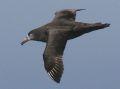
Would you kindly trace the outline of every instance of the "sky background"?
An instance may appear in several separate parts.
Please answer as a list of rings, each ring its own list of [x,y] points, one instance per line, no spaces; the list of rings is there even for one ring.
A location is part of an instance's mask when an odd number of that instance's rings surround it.
[[[0,0],[0,89],[120,89],[120,27],[119,29],[120,23],[120,0]],[[20,43],[25,36],[26,36],[29,31],[33,29],[43,25],[51,21],[54,16],[54,12],[63,9],[67,9],[70,8],[77,8],[87,9],[86,11],[82,11],[77,13],[76,21],[88,22],[89,23],[100,22],[107,23],[105,22],[111,23],[111,27],[102,30],[91,32],[73,40],[69,41],[66,47],[64,54],[64,64],[65,70],[61,80],[61,84],[57,84],[49,78],[44,68],[42,55],[45,47],[45,43],[32,41],[27,43],[23,46],[20,45]]]

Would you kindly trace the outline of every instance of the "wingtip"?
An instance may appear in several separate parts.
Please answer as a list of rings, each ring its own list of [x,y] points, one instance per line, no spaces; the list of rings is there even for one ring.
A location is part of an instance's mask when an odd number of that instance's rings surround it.
[[[60,84],[60,80],[53,80],[58,84]]]
[[[55,63],[48,65],[45,61],[46,65],[45,63],[45,68],[48,74],[53,81],[57,83],[60,83],[61,79],[64,69],[62,58],[62,56],[57,56],[59,57],[55,57],[54,62]]]
[[[60,81],[56,81],[56,83],[60,84]]]
[[[110,23],[105,23],[105,25],[104,23],[105,27],[110,27]]]
[[[53,80],[57,83],[60,84],[60,80]]]
[[[53,74],[52,74],[48,72],[48,74],[50,77],[54,82],[59,84],[60,82],[60,77],[59,79],[54,77]]]

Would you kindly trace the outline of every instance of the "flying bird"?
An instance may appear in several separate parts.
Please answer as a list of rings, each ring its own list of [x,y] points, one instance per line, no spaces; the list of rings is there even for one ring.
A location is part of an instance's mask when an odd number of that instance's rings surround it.
[[[62,10],[55,12],[55,15],[52,21],[47,24],[35,29],[34,29],[28,33],[28,34],[23,40],[21,43],[21,45],[22,45],[27,42],[31,40],[37,41],[41,41],[46,43],[46,47],[44,53],[43,52],[44,65],[45,69],[49,75],[55,82],[60,83],[61,78],[64,70],[63,59],[63,55],[64,51],[67,41],[80,36],[86,33],[88,33],[97,30],[105,28],[110,26],[110,24],[108,23],[99,23],[101,22],[94,23],[90,23],[76,22],[75,20],[76,16],[76,12],[79,11],[86,10],[84,9],[66,9]]]

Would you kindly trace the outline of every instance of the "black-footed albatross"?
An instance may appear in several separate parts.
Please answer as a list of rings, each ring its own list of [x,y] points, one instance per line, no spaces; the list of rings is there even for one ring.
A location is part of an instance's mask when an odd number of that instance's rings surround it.
[[[41,41],[46,43],[46,47],[43,56],[44,62],[44,66],[46,70],[49,75],[55,82],[60,83],[61,78],[63,73],[64,68],[63,64],[63,60],[62,58],[66,43],[68,42],[66,41],[77,37],[89,32],[95,31],[96,30],[105,28],[110,26],[110,24],[108,23],[104,23],[104,24],[99,22],[97,23],[90,23],[76,22],[75,20],[76,16],[76,12],[79,11],[84,10],[86,9],[64,9],[66,10],[61,10],[56,12],[55,15],[54,19],[50,22],[49,23],[38,28],[34,29],[28,33],[28,36],[24,38],[25,39],[21,42],[21,46],[22,45],[27,42],[31,40],[37,41]]]

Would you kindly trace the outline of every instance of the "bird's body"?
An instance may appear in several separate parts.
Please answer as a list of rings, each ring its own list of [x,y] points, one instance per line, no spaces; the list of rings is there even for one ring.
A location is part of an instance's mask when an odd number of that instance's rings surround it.
[[[59,83],[64,69],[63,62],[62,58],[67,41],[68,40],[78,37],[86,33],[96,30],[101,29],[107,27],[109,27],[110,24],[104,23],[106,24],[98,23],[89,23],[75,22],[76,11],[78,11],[81,9],[66,9],[68,10],[64,10],[57,12],[56,11],[55,18],[51,22],[45,25],[38,28],[34,29],[28,33],[28,38],[27,36],[21,44],[23,44],[28,41],[30,40],[41,41],[46,43],[46,47],[43,55],[44,63],[45,68],[48,73],[52,79],[58,83]]]

